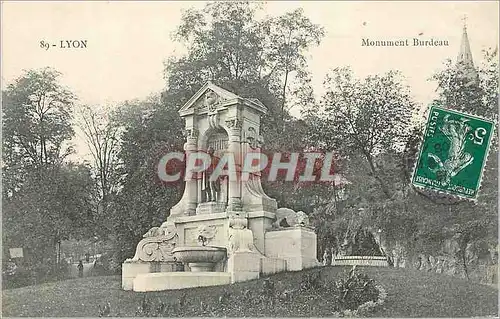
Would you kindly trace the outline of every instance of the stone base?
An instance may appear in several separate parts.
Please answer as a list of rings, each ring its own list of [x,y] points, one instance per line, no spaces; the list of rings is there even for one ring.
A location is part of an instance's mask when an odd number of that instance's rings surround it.
[[[388,266],[388,263],[386,257],[380,256],[338,256],[333,260],[332,265],[337,266],[350,266],[354,265],[363,266]]]
[[[260,275],[259,276],[259,272],[232,272],[234,273],[230,273],[231,277],[231,283],[242,282],[248,281],[250,280],[259,279]]]
[[[271,230],[273,221],[275,217],[275,213],[268,211],[249,211],[248,214],[248,227],[253,233],[254,240],[254,244],[258,251],[264,254],[265,248],[265,233]]]
[[[174,262],[150,262],[138,261],[126,260],[122,265],[122,288],[125,290],[133,290],[133,281],[136,276],[140,274],[156,273],[165,272],[171,272],[182,271],[184,270],[182,264]]]
[[[171,273],[161,273],[139,274],[133,281],[133,290],[137,292],[159,291],[208,286],[225,285],[231,283],[231,276],[229,273],[219,272],[173,272]]]
[[[286,260],[287,267],[287,271],[299,271],[305,269],[321,266],[322,264],[318,262],[316,258],[314,258],[299,256],[301,257],[283,257],[284,260]]]
[[[286,267],[287,271],[296,271],[321,265],[316,258],[316,250],[317,240],[316,235],[313,230],[305,227],[290,227],[265,233],[265,255],[268,257],[272,257],[286,260]]]
[[[262,256],[258,253],[252,252],[236,252],[230,256],[227,263],[228,267],[228,271],[231,275],[231,283],[245,281],[259,278],[260,270],[260,260]]]
[[[188,265],[190,269],[191,272],[213,272],[215,265],[214,263],[208,262],[209,263],[202,262],[198,262],[196,263],[188,263]]]
[[[146,262],[138,261],[130,261],[128,260],[122,264],[122,289],[127,290],[133,290],[133,281],[136,276],[140,274],[146,274],[151,272],[150,263]]]
[[[279,273],[279,272],[283,272],[287,270],[287,264],[286,260],[278,258],[274,258],[262,257],[260,261],[261,261],[260,272],[265,275]]]

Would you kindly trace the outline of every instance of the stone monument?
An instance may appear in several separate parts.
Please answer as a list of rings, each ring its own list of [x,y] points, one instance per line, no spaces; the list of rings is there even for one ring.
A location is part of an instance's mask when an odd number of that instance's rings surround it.
[[[285,271],[299,270],[319,265],[316,259],[316,234],[309,225],[306,214],[283,208],[277,209],[277,201],[264,194],[259,173],[248,172],[249,179],[221,177],[214,180],[210,178],[217,161],[226,151],[233,154],[238,177],[245,173],[245,167],[242,162],[248,152],[259,153],[264,139],[259,133],[261,116],[267,113],[267,109],[260,101],[241,97],[208,82],[179,110],[180,116],[185,119],[186,141],[184,149],[187,155],[194,152],[205,151],[213,161],[205,171],[192,174],[197,178],[186,178],[183,197],[171,210],[166,220],[161,226],[151,228],[137,246],[135,256],[122,264],[122,286],[124,290],[145,291],[154,291],[226,284],[259,278],[260,274],[269,274]],[[280,219],[286,218],[288,224],[280,223]]]

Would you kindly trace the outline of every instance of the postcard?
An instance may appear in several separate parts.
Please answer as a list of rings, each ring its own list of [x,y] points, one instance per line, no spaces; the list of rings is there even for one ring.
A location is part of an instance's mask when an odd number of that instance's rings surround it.
[[[1,25],[2,119],[2,316],[12,317],[498,317],[498,194],[499,2],[490,1],[263,1],[3,1]]]

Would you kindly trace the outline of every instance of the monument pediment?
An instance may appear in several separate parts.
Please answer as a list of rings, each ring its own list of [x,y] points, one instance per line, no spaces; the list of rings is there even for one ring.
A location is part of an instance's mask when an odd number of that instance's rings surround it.
[[[207,82],[183,105],[179,111],[180,116],[184,116],[196,113],[215,112],[219,109],[238,103],[243,104],[263,114],[267,113],[267,108],[257,99],[249,99],[241,97],[216,85],[211,82]]]

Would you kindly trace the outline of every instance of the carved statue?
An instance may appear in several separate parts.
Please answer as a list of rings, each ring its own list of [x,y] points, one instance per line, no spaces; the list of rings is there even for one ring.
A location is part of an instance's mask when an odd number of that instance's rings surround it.
[[[229,242],[229,253],[242,252],[253,252],[260,253],[257,249],[254,244],[253,232],[249,229],[247,227],[248,222],[247,218],[239,214],[233,214],[229,216],[229,234],[228,238]]]
[[[211,177],[218,163],[218,158],[214,154],[214,149],[210,146],[207,151],[210,156],[211,160],[211,164],[202,174],[202,190],[205,195],[205,201],[208,202],[216,201],[219,200],[221,187],[220,178],[218,178],[212,181]]]
[[[297,217],[296,212],[291,209],[287,208],[280,208],[276,210],[276,220],[273,226],[275,228],[282,228],[286,227],[295,226],[297,223]]]
[[[297,223],[296,225],[300,226],[304,226],[305,227],[309,226],[309,217],[302,211],[300,211],[296,213]]]
[[[287,208],[279,208],[276,212],[276,220],[272,227],[276,228],[280,228],[295,227],[299,226],[304,227],[309,227],[310,225],[309,218],[307,214],[302,211],[296,212],[291,209]]]
[[[202,225],[197,228],[197,233],[196,231],[197,237],[197,241],[203,246],[204,246],[208,243],[213,239],[214,239],[217,232],[217,228],[215,226],[211,225]]]
[[[148,230],[143,236],[145,238],[150,237],[167,236],[167,237],[172,235],[176,233],[175,225],[171,223],[165,222],[159,227],[153,227]]]
[[[205,104],[209,109],[209,111],[214,111],[216,110],[216,106],[218,102],[218,96],[214,91],[210,90],[209,89],[206,93],[205,98]]]

